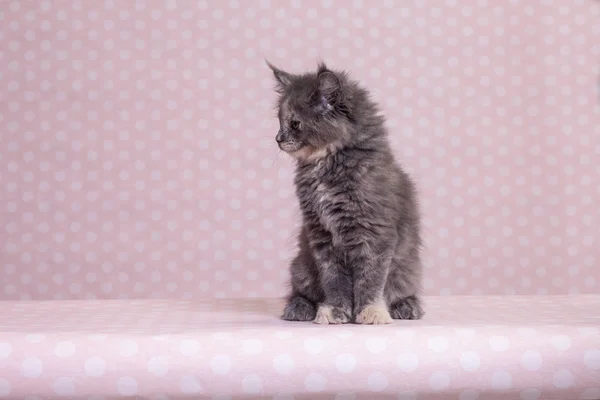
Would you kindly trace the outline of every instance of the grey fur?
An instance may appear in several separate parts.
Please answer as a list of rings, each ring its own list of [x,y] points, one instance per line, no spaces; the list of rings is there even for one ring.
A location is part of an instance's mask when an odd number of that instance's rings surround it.
[[[307,321],[313,320],[318,323],[343,323],[352,322],[368,324],[390,323],[392,319],[420,319],[423,314],[420,300],[422,268],[420,260],[420,218],[415,187],[410,178],[395,161],[389,145],[383,117],[365,89],[341,71],[332,71],[322,63],[315,72],[295,76],[268,64],[275,75],[280,129],[276,139],[280,148],[296,159],[295,185],[303,220],[299,238],[299,250],[290,267],[291,289],[282,318],[286,320]]]

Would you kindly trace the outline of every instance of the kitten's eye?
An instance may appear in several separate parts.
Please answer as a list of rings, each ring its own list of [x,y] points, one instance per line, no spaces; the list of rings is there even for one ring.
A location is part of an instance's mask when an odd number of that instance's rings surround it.
[[[292,120],[290,124],[291,128],[294,130],[298,130],[300,127],[300,121],[294,120]]]

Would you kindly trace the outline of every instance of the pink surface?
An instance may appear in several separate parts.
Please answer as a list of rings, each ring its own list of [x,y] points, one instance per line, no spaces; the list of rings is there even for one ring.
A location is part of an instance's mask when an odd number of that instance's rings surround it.
[[[199,301],[127,300],[72,302],[3,302],[0,308],[0,398],[23,399],[114,399],[129,396],[150,399],[310,399],[427,399],[493,400],[504,399],[539,400],[600,399],[600,296],[563,297],[438,297],[426,299],[428,314],[422,321],[397,321],[391,326],[363,326],[351,325],[323,327],[308,323],[288,323],[278,319],[282,303],[278,300],[207,300]]]
[[[273,81],[262,57],[294,73],[315,67],[318,56],[336,68],[345,68],[370,88],[388,116],[396,155],[419,182],[425,220],[427,294],[541,294],[598,293],[600,289],[599,247],[600,117],[598,102],[598,58],[600,54],[600,2],[590,0],[550,1],[309,1],[11,1],[1,0],[0,17],[0,299],[63,299],[141,297],[279,297],[283,292],[298,216],[292,185],[292,162],[276,150]]]

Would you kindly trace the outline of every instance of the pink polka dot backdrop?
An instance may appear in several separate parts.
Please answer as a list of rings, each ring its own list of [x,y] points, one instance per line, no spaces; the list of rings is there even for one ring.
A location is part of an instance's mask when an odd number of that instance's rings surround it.
[[[589,0],[551,1],[317,1],[55,1],[0,1],[0,126],[1,240],[0,299],[49,299],[187,297],[276,297],[284,294],[288,262],[293,255],[299,216],[292,185],[293,162],[277,150],[274,139],[278,126],[274,111],[273,79],[263,59],[294,73],[315,68],[318,58],[347,71],[370,88],[386,114],[396,156],[419,183],[425,226],[425,287],[427,295],[474,294],[566,294],[599,292],[600,111],[599,105],[600,3]]]
[[[248,399],[559,400],[600,398],[600,270],[600,2],[593,0],[321,0],[135,0],[0,0],[0,301],[0,399],[94,399],[143,398],[155,400],[202,399]],[[294,255],[300,217],[292,185],[294,162],[277,150],[274,82],[265,60],[296,74],[316,67],[319,59],[350,74],[369,88],[385,112],[395,155],[418,182],[423,212],[425,248],[425,318],[384,326],[296,324],[280,320],[290,258]]]

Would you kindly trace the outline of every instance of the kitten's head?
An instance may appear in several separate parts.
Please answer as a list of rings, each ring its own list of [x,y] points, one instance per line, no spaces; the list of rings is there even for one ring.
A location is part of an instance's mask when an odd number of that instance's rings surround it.
[[[317,71],[300,75],[294,75],[279,69],[267,62],[274,74],[276,82],[276,91],[279,95],[278,104],[278,115],[280,127],[276,140],[280,148],[284,151],[299,159],[310,161],[318,160],[327,154],[349,143],[352,139],[352,127],[351,100],[354,84],[348,80],[345,73],[331,71],[322,62],[318,67]]]

